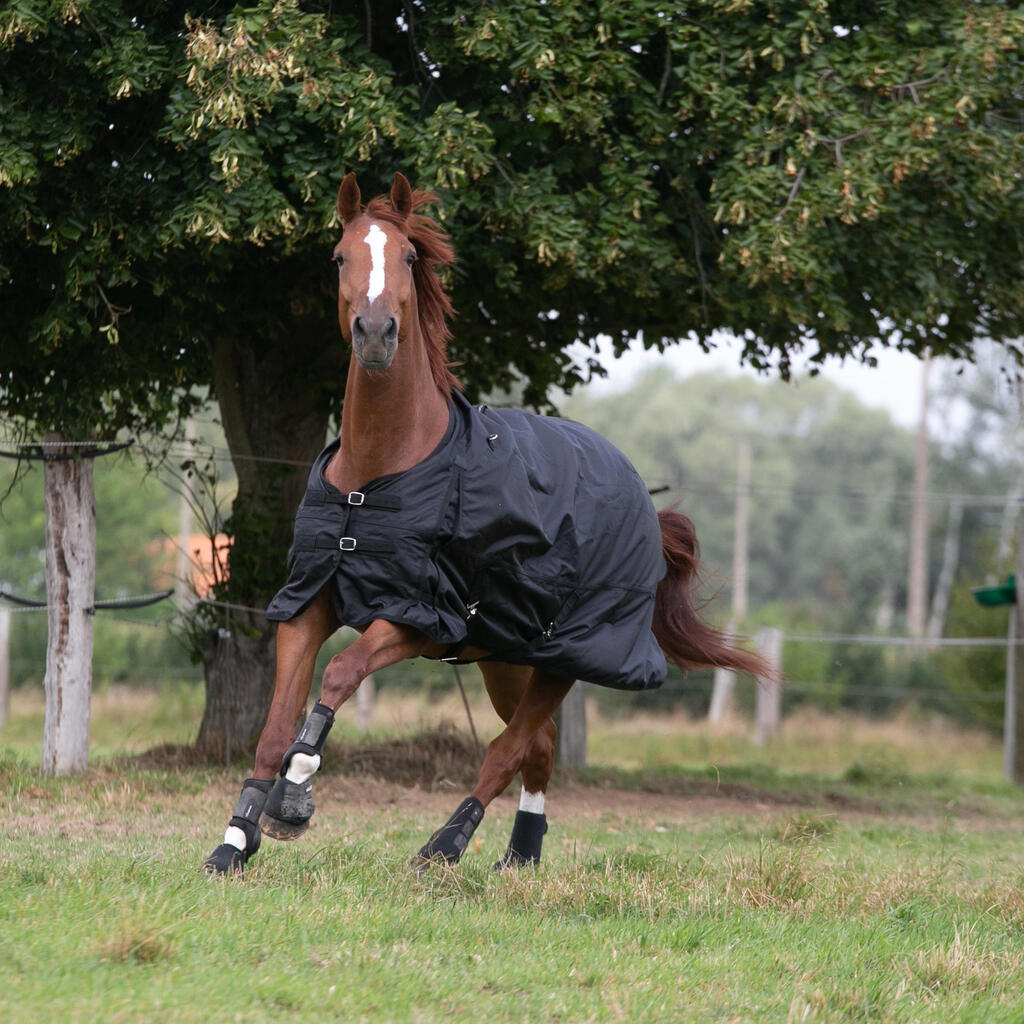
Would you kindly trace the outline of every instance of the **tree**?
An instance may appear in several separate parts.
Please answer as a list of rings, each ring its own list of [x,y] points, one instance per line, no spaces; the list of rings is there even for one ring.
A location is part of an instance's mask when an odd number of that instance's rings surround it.
[[[343,390],[345,359],[332,314],[329,246],[339,230],[332,201],[342,171],[357,170],[367,193],[398,169],[444,194],[443,216],[461,259],[448,280],[460,315],[453,354],[471,391],[522,383],[527,402],[543,403],[552,384],[571,387],[595,368],[567,347],[605,332],[621,347],[638,335],[655,347],[690,338],[707,347],[722,326],[745,337],[745,359],[761,367],[776,355],[785,374],[792,353],[863,356],[871,341],[968,357],[977,334],[1001,340],[1008,358],[1020,357],[1022,239],[1010,226],[1021,208],[1022,96],[1024,16],[1001,3],[826,4],[820,0],[528,4],[383,2],[374,5],[266,0],[243,7],[232,3],[137,5],[119,0],[14,0],[0,20],[0,300],[6,336],[1,367],[4,411],[38,418],[32,397],[53,398],[75,353],[89,369],[112,356],[135,372],[112,391],[87,373],[78,395],[93,422],[114,423],[99,395],[174,397],[186,381],[212,384],[240,474],[228,581],[221,596],[238,605],[260,606],[278,583],[302,470],[254,459],[307,460],[318,445]],[[254,645],[236,736],[248,736],[264,717],[270,633],[255,615],[240,624]],[[211,621],[202,626],[208,663],[216,663],[217,635]]]

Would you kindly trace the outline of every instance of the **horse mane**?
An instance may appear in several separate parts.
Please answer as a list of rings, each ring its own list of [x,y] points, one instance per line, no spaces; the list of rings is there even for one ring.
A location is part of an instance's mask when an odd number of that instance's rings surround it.
[[[442,285],[438,270],[455,262],[455,254],[447,233],[432,219],[416,212],[422,206],[439,200],[433,191],[415,189],[412,193],[411,211],[405,219],[395,211],[388,197],[380,196],[369,201],[365,208],[367,215],[386,222],[403,231],[416,250],[417,258],[413,266],[413,275],[417,298],[417,310],[421,329],[427,347],[429,364],[435,385],[449,399],[454,389],[462,390],[462,384],[451,371],[452,364],[448,361],[447,343],[452,336],[448,321],[456,314],[449,298]]]

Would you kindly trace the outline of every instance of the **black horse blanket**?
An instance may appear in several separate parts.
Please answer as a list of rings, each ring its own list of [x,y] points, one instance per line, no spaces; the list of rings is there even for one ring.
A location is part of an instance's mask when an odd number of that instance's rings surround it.
[[[329,581],[338,620],[358,628],[378,619],[414,627],[436,642],[448,645],[451,658],[469,645],[491,652],[493,660],[528,665],[561,675],[621,689],[649,689],[662,684],[667,665],[650,629],[656,588],[665,571],[659,523],[646,488],[626,458],[598,433],[571,421],[473,405],[455,394],[447,433],[430,457],[406,472],[377,478],[357,492],[343,494],[326,482],[322,471],[339,447],[336,439],[316,459],[297,514],[287,582],[268,607],[267,618],[280,621],[299,615]]]

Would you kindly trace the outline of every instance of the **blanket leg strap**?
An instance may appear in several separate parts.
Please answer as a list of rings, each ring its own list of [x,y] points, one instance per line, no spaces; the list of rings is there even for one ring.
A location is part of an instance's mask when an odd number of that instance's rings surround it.
[[[222,844],[215,848],[201,866],[208,874],[242,876],[247,862],[258,850],[261,840],[259,820],[273,781],[250,778],[244,782],[241,794],[230,821]]]
[[[423,846],[413,860],[412,866],[422,872],[431,862],[440,861],[453,864],[459,860],[484,815],[484,806],[477,798],[470,796],[463,801],[455,812],[442,827],[433,834],[428,843]]]
[[[493,866],[495,871],[500,871],[515,867],[538,864],[541,858],[543,838],[547,831],[546,814],[519,810],[516,815],[508,847],[505,853]]]
[[[259,821],[263,833],[279,840],[294,840],[307,830],[315,809],[310,778],[320,767],[325,740],[334,721],[334,711],[328,706],[317,701],[295,741],[285,753],[279,778],[270,793]]]

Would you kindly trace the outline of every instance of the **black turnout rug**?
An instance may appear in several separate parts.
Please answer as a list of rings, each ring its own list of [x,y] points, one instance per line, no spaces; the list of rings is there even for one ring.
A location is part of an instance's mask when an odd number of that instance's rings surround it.
[[[342,494],[323,479],[323,469],[339,447],[336,439],[318,456],[297,514],[287,582],[268,607],[267,618],[282,621],[301,613],[329,581],[339,621],[358,628],[378,619],[414,627],[455,655],[466,645],[488,650],[495,660],[533,666],[557,674],[625,690],[659,687],[665,676],[665,661],[650,629],[656,588],[665,570],[659,526],[647,489],[627,459],[598,433],[571,421],[473,405],[457,393],[453,397],[448,432],[434,452],[414,469],[368,481],[358,493]]]

